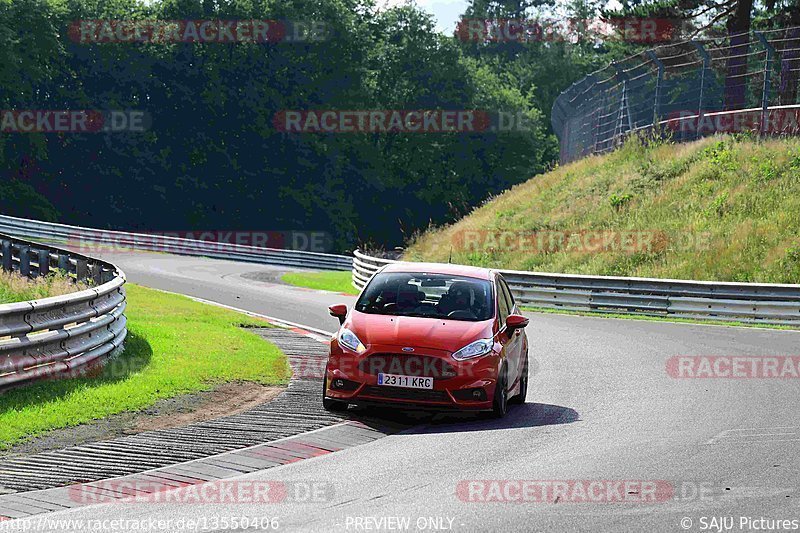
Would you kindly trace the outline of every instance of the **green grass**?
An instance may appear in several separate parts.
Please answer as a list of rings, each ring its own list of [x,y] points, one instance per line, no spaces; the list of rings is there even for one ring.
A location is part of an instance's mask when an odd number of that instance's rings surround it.
[[[185,297],[127,284],[128,305],[127,312],[129,333],[124,352],[108,363],[98,376],[39,383],[0,395],[0,448],[6,448],[25,439],[58,428],[73,426],[127,411],[140,411],[162,399],[213,388],[217,384],[234,381],[250,381],[270,385],[286,383],[291,374],[286,358],[278,348],[240,325],[266,325],[263,321],[224,309],[199,303]]]
[[[281,280],[288,284],[296,286],[356,295],[359,291],[352,286],[352,273],[349,271],[325,271],[323,272],[297,272],[287,273],[282,276]]]
[[[446,262],[451,253],[453,262],[490,267],[546,272],[748,282],[800,283],[800,138],[757,140],[743,136],[717,136],[686,144],[630,142],[612,154],[589,157],[535,177],[499,195],[453,225],[432,229],[416,237],[407,249],[404,259]],[[473,230],[528,235],[567,234],[585,231],[644,231],[658,236],[652,245],[635,251],[605,250],[595,251],[565,246],[557,250],[536,244],[526,250],[482,239],[478,244],[464,242],[464,232]]]
[[[58,274],[52,274],[42,278],[29,279],[16,273],[9,273],[0,271],[0,304],[25,301],[61,295],[82,290],[89,287],[84,283],[73,283],[66,275]]]

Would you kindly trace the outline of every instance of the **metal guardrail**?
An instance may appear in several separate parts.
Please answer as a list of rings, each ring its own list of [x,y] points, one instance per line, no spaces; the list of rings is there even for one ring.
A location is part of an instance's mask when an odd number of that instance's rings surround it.
[[[328,270],[351,270],[353,260],[350,256],[303,251],[256,247],[236,244],[186,239],[153,234],[147,234],[95,229],[25,219],[0,215],[0,230],[12,234],[26,237],[53,240],[91,249],[96,246],[96,251],[103,251],[102,246],[110,247],[106,251],[138,250],[164,252],[180,255],[197,256],[247,262]]]
[[[508,283],[518,303],[534,307],[578,311],[589,311],[722,321],[800,326],[800,285],[744,283],[573,275],[504,270],[498,270]],[[360,290],[380,268],[396,261],[368,256],[356,249],[352,277],[353,285]]]
[[[78,281],[85,281],[96,286],[78,292],[30,301],[0,305],[0,391],[48,378],[76,376],[102,364],[112,355],[121,349],[127,334],[125,311],[124,273],[112,264],[54,247],[0,234],[0,259],[3,270],[31,277],[43,276],[59,271]]]

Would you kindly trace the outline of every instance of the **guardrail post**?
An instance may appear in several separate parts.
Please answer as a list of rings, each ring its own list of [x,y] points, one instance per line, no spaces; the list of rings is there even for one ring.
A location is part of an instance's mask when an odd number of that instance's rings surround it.
[[[701,72],[700,85],[700,91],[698,105],[698,114],[696,131],[697,137],[699,137],[702,120],[704,114],[703,107],[703,103],[705,84],[706,71],[709,69],[710,63],[710,57],[703,44],[697,41],[691,41],[692,45],[696,48],[703,61],[703,64]]]
[[[763,136],[766,132],[766,128],[768,120],[769,93],[771,89],[771,66],[774,59],[775,49],[761,32],[754,32],[754,33],[766,50],[766,54],[764,66],[762,96],[761,108],[762,106],[761,117],[760,132]]]
[[[93,282],[95,286],[101,285],[102,273],[102,265],[98,263],[95,263],[90,266],[91,276]]]
[[[50,254],[49,250],[38,250],[38,275],[41,277],[47,276],[49,274],[49,270]]]
[[[114,277],[114,272],[112,269],[106,268],[101,268],[101,281],[100,279],[101,284],[105,283],[112,280]]]
[[[664,65],[653,50],[648,50],[647,53],[649,57],[653,60],[657,67],[657,74],[656,83],[654,91],[653,122],[654,129],[660,121],[660,110],[661,92],[663,83],[664,69]]]
[[[76,281],[82,281],[88,278],[88,269],[87,260],[83,258],[77,258],[76,263]]]
[[[69,256],[67,253],[61,252],[58,255],[58,268],[64,272],[64,273],[68,274],[70,270],[70,265]]]
[[[27,246],[19,246],[19,271],[22,276],[26,277],[30,277],[30,248]]]
[[[12,245],[11,241],[7,240],[2,240],[2,270],[6,272],[11,272],[13,266],[12,249]]]

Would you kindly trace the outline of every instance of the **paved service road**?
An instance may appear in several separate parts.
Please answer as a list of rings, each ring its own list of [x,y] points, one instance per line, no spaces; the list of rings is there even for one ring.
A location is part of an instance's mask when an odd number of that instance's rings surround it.
[[[207,517],[211,522],[232,517],[278,517],[281,531],[375,531],[378,525],[403,527],[407,518],[410,531],[434,524],[457,531],[717,531],[711,517],[734,519],[733,531],[765,530],[774,519],[800,520],[800,420],[800,379],[674,379],[667,374],[667,360],[673,356],[799,355],[800,332],[737,328],[538,314],[530,314],[531,376],[528,403],[512,410],[504,421],[435,416],[409,431],[336,453],[244,476],[240,479],[301,480],[331,484],[335,491],[315,503],[245,504],[119,504],[88,507],[46,515],[51,519],[82,518],[173,519]],[[353,302],[351,298],[246,281],[240,274],[273,268],[198,259],[124,254],[113,258],[134,282],[202,297],[329,330],[336,326],[325,309],[333,301]],[[557,502],[469,502],[462,499],[486,497],[512,499],[521,496],[516,484],[471,484],[472,492],[458,490],[467,480],[559,480],[567,482],[569,495],[560,494]],[[658,487],[658,502],[575,503],[578,486],[592,490],[595,497],[640,499],[652,487]],[[620,494],[618,480],[645,481],[627,486],[629,494]],[[767,523],[740,523],[741,518],[768,519]]]
[[[355,301],[355,297],[289,286],[277,282],[279,275],[288,270],[283,267],[144,252],[146,253],[99,253],[94,255],[111,262],[122,268],[130,282],[197,297],[302,324],[327,331],[334,331],[337,327],[337,320],[329,315],[327,308],[330,304],[345,303],[351,306]]]

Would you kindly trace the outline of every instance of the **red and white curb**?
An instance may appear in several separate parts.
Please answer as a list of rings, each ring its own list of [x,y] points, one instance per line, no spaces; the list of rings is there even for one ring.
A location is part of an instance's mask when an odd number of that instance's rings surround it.
[[[204,494],[203,486],[258,471],[300,462],[371,442],[387,435],[401,431],[405,427],[390,424],[380,427],[374,427],[358,421],[346,421],[302,434],[204,458],[129,475],[81,484],[0,496],[0,521],[22,519],[31,516],[91,505],[114,503],[169,501],[169,493],[197,486],[200,494]]]

